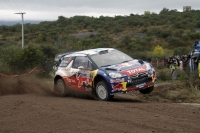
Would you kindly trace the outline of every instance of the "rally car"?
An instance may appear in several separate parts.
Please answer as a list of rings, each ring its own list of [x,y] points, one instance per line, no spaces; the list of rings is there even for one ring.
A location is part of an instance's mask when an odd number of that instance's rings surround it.
[[[61,54],[62,56],[57,55],[54,59],[59,60],[59,64],[55,72],[54,83],[54,90],[58,95],[62,96],[66,96],[69,92],[69,88],[94,94],[100,100],[106,101],[112,99],[115,94],[123,93],[127,93],[133,91],[139,91],[143,94],[147,94],[152,92],[157,79],[155,70],[151,64],[142,60],[134,59],[128,55],[116,49],[112,48],[98,48],[92,49],[82,51],[65,53],[66,54]]]

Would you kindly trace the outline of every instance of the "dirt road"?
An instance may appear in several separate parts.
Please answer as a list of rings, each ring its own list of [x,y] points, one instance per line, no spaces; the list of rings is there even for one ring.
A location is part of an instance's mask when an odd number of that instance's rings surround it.
[[[99,101],[79,94],[75,94],[70,97],[57,97],[51,92],[52,86],[48,84],[30,81],[7,81],[1,79],[0,84],[0,133],[73,133],[153,133],[200,133],[200,106],[176,103],[167,103],[146,101],[130,95],[117,95],[114,100],[110,102]]]

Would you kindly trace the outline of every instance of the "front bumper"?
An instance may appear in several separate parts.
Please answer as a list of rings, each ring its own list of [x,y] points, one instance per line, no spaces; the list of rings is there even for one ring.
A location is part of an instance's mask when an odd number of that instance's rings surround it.
[[[139,84],[134,87],[127,88],[126,92],[128,92],[140,90],[148,88],[153,86],[156,84],[153,82],[148,82],[150,83],[145,83]]]

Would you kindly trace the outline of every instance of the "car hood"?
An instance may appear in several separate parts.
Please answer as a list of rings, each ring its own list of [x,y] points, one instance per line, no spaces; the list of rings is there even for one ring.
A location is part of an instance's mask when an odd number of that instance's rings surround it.
[[[140,73],[147,72],[148,70],[146,65],[147,63],[143,61],[139,60],[134,60],[130,61],[123,63],[118,64],[105,67],[102,67],[102,69],[105,69],[107,71],[115,71],[125,74],[129,76],[134,75]]]

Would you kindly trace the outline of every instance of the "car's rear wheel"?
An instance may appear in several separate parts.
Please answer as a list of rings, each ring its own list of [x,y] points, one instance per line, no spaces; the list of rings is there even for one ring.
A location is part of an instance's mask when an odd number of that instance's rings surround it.
[[[145,89],[140,90],[139,89],[140,93],[144,94],[148,94],[152,92],[154,88],[154,86],[150,86],[152,87],[149,87]]]
[[[105,82],[103,81],[101,81],[97,83],[96,88],[96,94],[99,100],[106,101],[108,101],[112,99],[113,97],[113,95],[110,95],[108,91],[108,88]]]
[[[56,82],[55,86],[54,91],[58,96],[65,96],[66,94],[66,86],[63,80],[62,79],[58,79]]]

